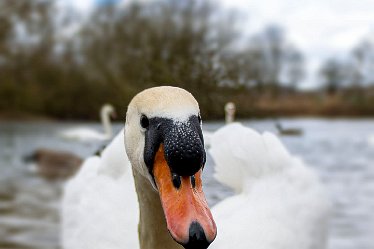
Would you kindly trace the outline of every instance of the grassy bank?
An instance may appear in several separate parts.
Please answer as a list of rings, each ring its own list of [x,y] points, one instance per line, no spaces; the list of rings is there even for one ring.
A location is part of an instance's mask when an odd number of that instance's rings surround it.
[[[223,108],[226,102],[230,101],[235,103],[237,107],[237,118],[293,117],[302,116],[335,117],[374,117],[374,98],[368,90],[364,95],[354,95],[348,92],[331,95],[321,94],[317,92],[309,93],[288,93],[276,94],[264,93],[260,95],[253,91],[248,91],[228,89],[222,89],[219,91],[215,91],[205,95],[200,92],[196,97],[200,105],[202,115],[205,120],[217,120],[225,118]],[[111,101],[95,101],[95,99],[82,101],[70,99],[71,100],[64,100],[72,103],[69,105],[57,105],[53,109],[54,105],[47,102],[35,110],[32,105],[27,109],[27,105],[23,105],[22,109],[16,108],[12,108],[0,110],[0,120],[12,120],[19,121],[24,120],[28,121],[75,120],[86,121],[99,120],[99,111],[101,104],[108,102],[112,103],[116,108],[119,118],[124,117],[127,105],[131,98],[131,95],[128,99],[115,98]]]

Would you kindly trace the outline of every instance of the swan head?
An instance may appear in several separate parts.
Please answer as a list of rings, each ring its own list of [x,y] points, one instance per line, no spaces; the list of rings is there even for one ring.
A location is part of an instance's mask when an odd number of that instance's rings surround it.
[[[101,112],[101,116],[112,116],[110,117],[115,118],[116,114],[115,109],[111,104],[105,104],[101,107],[100,114]]]
[[[168,230],[175,241],[187,248],[207,248],[216,237],[216,227],[204,195],[202,188],[201,174],[206,158],[201,127],[201,121],[198,103],[190,93],[180,88],[164,86],[147,89],[135,96],[128,106],[125,128],[125,145],[127,154],[134,169],[147,179],[159,195],[166,220]]]

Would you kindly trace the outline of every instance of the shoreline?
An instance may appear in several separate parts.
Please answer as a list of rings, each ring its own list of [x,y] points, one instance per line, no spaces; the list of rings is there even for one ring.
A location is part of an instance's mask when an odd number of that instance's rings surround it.
[[[238,115],[236,119],[237,121],[248,120],[255,120],[278,119],[324,119],[337,120],[342,119],[363,120],[367,120],[374,119],[374,115],[341,115],[343,114],[335,115],[325,115],[311,114],[307,114],[283,115],[256,115],[250,116]],[[13,115],[2,113],[0,111],[0,122],[4,122],[9,123],[18,122],[39,123],[37,122],[46,123],[85,123],[100,122],[100,119],[62,119],[55,117],[42,115],[26,114],[20,114],[18,113]],[[206,122],[220,122],[224,120],[224,116],[220,119],[214,118],[210,119],[206,118],[203,120]],[[116,123],[124,122],[124,120],[115,119],[111,122]]]

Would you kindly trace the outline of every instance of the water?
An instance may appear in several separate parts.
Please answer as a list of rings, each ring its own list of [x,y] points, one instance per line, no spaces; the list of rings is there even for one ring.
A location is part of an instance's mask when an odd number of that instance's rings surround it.
[[[287,148],[293,153],[303,158],[318,173],[325,185],[334,207],[330,228],[329,241],[329,249],[374,249],[374,243],[371,237],[374,233],[374,146],[370,146],[367,140],[370,134],[374,134],[374,120],[350,120],[338,119],[334,120],[318,119],[286,119],[281,123],[286,127],[295,127],[302,128],[304,132],[303,136],[287,137],[281,137]],[[93,154],[103,143],[81,143],[63,140],[57,135],[60,130],[81,125],[100,130],[100,125],[95,123],[84,124],[68,123],[1,123],[0,128],[0,248],[17,248],[50,249],[59,248],[59,200],[62,190],[63,182],[51,182],[43,179],[36,175],[21,158],[38,148],[42,147],[73,152],[83,158]],[[211,205],[233,193],[212,179],[213,163],[208,155],[206,168],[204,172],[205,188],[208,200]],[[274,125],[271,120],[252,121],[244,121],[244,124],[260,131],[269,130],[275,132]],[[204,129],[212,131],[223,125],[222,123],[204,123]],[[115,124],[114,131],[120,131],[122,124]]]

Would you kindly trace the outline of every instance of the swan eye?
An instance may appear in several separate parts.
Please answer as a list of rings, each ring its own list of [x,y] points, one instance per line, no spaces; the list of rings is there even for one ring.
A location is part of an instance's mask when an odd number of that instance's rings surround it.
[[[142,115],[140,121],[141,127],[146,129],[147,127],[148,129],[149,123],[149,119],[144,115]]]

